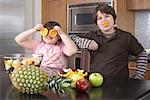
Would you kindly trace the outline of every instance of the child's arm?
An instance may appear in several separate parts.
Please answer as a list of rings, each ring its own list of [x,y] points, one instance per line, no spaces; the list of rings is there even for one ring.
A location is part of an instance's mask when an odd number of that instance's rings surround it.
[[[73,54],[77,53],[77,51],[78,49],[76,45],[70,38],[67,34],[65,34],[59,26],[54,26],[54,29],[56,29],[58,33],[58,34],[62,40],[65,45],[64,46],[63,51],[65,55],[70,56],[75,55]]]
[[[92,50],[97,50],[98,48],[98,44],[93,40],[88,39],[79,37],[79,36],[74,35],[70,35],[71,38],[79,48],[87,49]]]
[[[43,25],[41,24],[37,24],[35,27],[21,33],[15,37],[15,41],[21,46],[25,48],[33,51],[35,43],[34,39],[33,41],[30,36],[32,36],[34,33],[43,28]]]
[[[145,50],[138,56],[136,67],[137,66],[136,72],[134,74],[131,78],[142,80],[146,72],[148,60],[148,56]]]

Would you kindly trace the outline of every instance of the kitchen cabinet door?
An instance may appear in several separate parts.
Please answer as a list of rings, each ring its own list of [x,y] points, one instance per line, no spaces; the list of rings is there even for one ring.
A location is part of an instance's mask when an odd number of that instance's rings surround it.
[[[141,0],[143,1],[139,0],[127,0],[127,9],[130,10],[149,10],[150,8],[150,0]]]
[[[118,27],[124,30],[132,33],[133,35],[135,31],[134,32],[135,28],[135,23],[134,25],[135,21],[135,12],[127,10],[126,4],[127,2],[127,0],[113,0],[113,5],[117,15],[117,20],[116,21],[117,27]]]
[[[56,20],[61,24],[64,31],[66,32],[67,30],[67,4],[76,4],[85,3],[100,2],[105,0],[42,0],[42,23],[46,23],[44,22],[51,20]],[[127,0],[113,0],[113,7],[114,7],[117,14],[117,19],[116,24],[117,22],[117,27],[121,28],[121,29],[125,30],[134,34],[135,22],[135,12],[127,10],[126,4],[127,2]]]
[[[46,22],[51,20],[59,22],[64,32],[66,32],[67,18],[67,13],[66,0],[42,0],[42,23],[44,24]]]
[[[67,0],[67,4],[76,4],[87,3],[100,2],[104,2],[109,0]]]

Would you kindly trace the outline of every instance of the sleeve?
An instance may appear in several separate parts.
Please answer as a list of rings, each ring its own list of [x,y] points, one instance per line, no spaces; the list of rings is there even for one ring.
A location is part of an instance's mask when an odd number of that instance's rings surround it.
[[[63,42],[60,43],[60,48],[61,52],[60,50],[62,56],[66,57],[64,58],[67,59],[65,58],[69,56],[65,55],[63,50],[64,46],[65,46]]]
[[[85,38],[87,37],[85,36],[81,37],[76,35],[69,35],[70,37],[75,43],[79,48],[83,49],[96,50],[98,48],[98,44],[93,40]]]
[[[131,55],[137,56],[145,49],[143,47],[138,41],[131,33],[129,37],[130,37],[129,47]]]
[[[42,43],[41,41],[35,41],[35,44],[33,52],[36,53],[38,53],[38,46],[39,48]]]
[[[136,67],[137,67],[136,70],[136,71],[132,77],[134,79],[139,79],[139,80],[143,79],[144,76],[147,68],[148,62],[148,55],[145,50],[138,56]]]

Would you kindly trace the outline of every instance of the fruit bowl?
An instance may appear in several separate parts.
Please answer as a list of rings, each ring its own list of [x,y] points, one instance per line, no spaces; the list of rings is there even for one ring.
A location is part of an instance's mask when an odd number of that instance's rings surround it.
[[[19,53],[17,54],[7,54],[3,56],[4,60],[4,62],[5,68],[8,73],[12,72],[13,70],[23,65],[25,66],[30,65],[34,65],[39,67],[41,63],[43,56],[38,54],[32,54],[34,53],[30,54],[29,53],[27,54],[23,54]]]
[[[9,76],[10,80],[12,84],[18,91],[18,92],[32,94],[36,93],[34,94],[40,93],[45,90],[45,82],[47,79],[47,74],[39,68],[43,57],[42,55],[35,54],[31,54],[27,53],[29,54],[7,54],[3,56],[4,64],[5,69]]]

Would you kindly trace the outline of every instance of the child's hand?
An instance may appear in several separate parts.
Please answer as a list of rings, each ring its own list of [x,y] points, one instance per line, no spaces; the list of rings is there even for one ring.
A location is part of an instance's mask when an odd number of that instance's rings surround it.
[[[42,24],[38,24],[33,28],[37,31],[39,31],[43,29],[44,28]]]
[[[54,29],[57,30],[58,34],[59,35],[64,32],[62,30],[59,26],[54,26]]]
[[[89,49],[92,50],[97,50],[98,48],[98,44],[93,40],[92,39],[90,46],[89,44]]]

